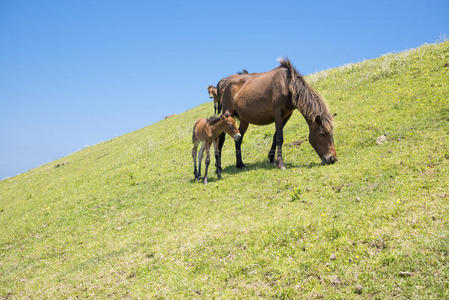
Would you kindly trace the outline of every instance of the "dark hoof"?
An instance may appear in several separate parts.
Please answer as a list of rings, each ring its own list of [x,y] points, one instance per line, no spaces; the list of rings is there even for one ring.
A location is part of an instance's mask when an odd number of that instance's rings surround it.
[[[270,162],[271,164],[275,163],[275,161],[274,157],[275,157],[274,153],[273,153],[270,151],[268,155],[269,164]]]
[[[236,168],[241,169],[246,168],[246,166],[243,162],[239,162],[238,164],[237,162]]]
[[[218,179],[221,179],[223,177],[219,174],[217,174]]]

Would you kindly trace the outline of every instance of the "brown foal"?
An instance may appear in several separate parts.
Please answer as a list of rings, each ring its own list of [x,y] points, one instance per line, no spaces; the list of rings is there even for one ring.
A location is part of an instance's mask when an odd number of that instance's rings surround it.
[[[208,86],[208,91],[210,99],[213,99],[214,101],[214,114],[220,113],[221,111],[221,104],[218,97],[217,90],[213,85],[209,85],[211,86]]]
[[[213,142],[214,146],[214,151],[216,163],[215,164],[217,168],[216,170],[218,178],[221,178],[221,169],[217,167],[220,166],[218,150],[218,140],[221,133],[225,132],[232,136],[236,142],[239,140],[241,136],[234,119],[229,113],[221,116],[213,116],[207,119],[203,118],[197,120],[193,128],[193,132],[192,141],[194,145],[192,151],[192,155],[194,163],[194,173],[195,179],[200,179],[201,173],[201,165],[204,149],[206,152],[205,169],[204,180],[204,184],[207,184],[208,167],[210,162],[210,147]],[[197,148],[200,142],[203,142],[198,155],[198,169],[197,171],[196,158],[198,153]]]

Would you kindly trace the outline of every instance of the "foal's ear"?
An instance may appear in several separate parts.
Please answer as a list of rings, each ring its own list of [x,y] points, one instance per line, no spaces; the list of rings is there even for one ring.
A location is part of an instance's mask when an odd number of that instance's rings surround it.
[[[319,115],[318,114],[315,118],[315,122],[319,125],[321,125],[321,116]]]

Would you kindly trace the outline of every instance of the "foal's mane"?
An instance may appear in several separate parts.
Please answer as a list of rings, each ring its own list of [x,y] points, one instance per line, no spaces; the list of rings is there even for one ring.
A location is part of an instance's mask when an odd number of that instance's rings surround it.
[[[214,125],[215,124],[219,121],[220,121],[221,117],[220,115],[215,115],[213,116],[212,116],[207,119],[207,123],[210,125]]]
[[[288,58],[279,58],[280,68],[286,68],[289,72],[289,81],[288,86],[292,96],[292,102],[300,111],[306,119],[315,122],[316,117],[320,116],[322,126],[325,131],[332,134],[333,128],[333,119],[322,96],[309,85],[301,74],[297,71]]]

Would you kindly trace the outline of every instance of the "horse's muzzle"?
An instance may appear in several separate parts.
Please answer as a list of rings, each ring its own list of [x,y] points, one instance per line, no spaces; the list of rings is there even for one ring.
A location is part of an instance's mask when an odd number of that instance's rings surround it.
[[[322,160],[323,164],[334,164],[338,159],[334,156],[328,156],[330,157],[325,158],[327,157],[323,157]]]
[[[236,141],[240,140],[241,136],[242,135],[238,133],[234,135],[234,140]]]

